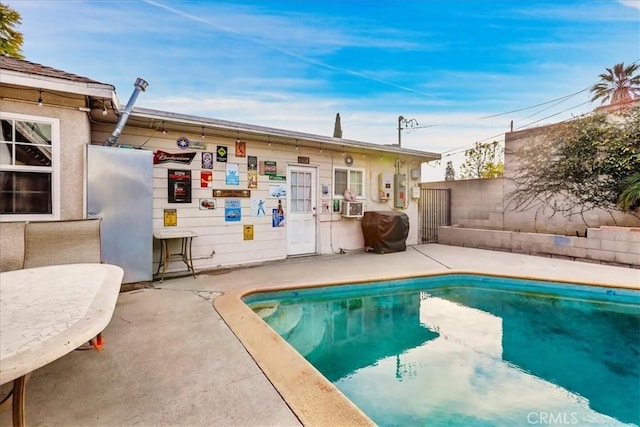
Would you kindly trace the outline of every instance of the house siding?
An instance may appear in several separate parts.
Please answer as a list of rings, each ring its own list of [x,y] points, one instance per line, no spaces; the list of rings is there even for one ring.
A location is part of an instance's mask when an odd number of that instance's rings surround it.
[[[164,209],[177,209],[177,228],[193,230],[199,234],[193,241],[192,252],[195,270],[203,270],[257,263],[287,258],[286,228],[273,228],[271,221],[271,209],[276,208],[278,199],[268,197],[269,183],[276,183],[264,175],[258,175],[258,189],[251,189],[251,196],[266,200],[266,215],[262,217],[251,216],[251,198],[240,198],[242,217],[240,222],[226,222],[224,216],[224,198],[213,197],[213,189],[227,189],[242,190],[247,189],[247,157],[235,157],[236,134],[226,138],[208,137],[203,141],[200,135],[169,133],[165,135],[154,129],[145,129],[126,126],[117,144],[139,146],[151,151],[160,150],[171,153],[197,152],[190,164],[166,163],[154,165],[153,176],[153,229],[164,229]],[[317,245],[316,253],[325,254],[338,253],[342,250],[363,250],[364,242],[359,218],[344,218],[338,213],[331,212],[333,198],[321,196],[321,185],[325,184],[333,188],[333,167],[345,165],[342,152],[310,147],[300,147],[296,151],[295,146],[247,140],[246,145],[246,156],[257,156],[258,162],[266,160],[277,162],[277,175],[286,175],[287,164],[298,165],[298,156],[309,157],[309,166],[317,169],[316,202],[317,209],[316,232]],[[392,201],[380,203],[377,199],[378,191],[378,172],[393,173],[395,169],[395,156],[363,153],[348,152],[355,159],[351,167],[365,169],[365,210],[393,210]],[[239,164],[240,185],[225,185],[225,162],[213,162],[213,188],[200,188],[201,154],[206,151],[215,153],[217,146],[226,146],[228,153],[227,163]],[[192,175],[192,203],[168,203],[167,169],[190,170]],[[418,202],[411,199],[406,211],[412,225],[406,244],[416,244],[418,239]],[[113,126],[94,124],[92,131],[92,139],[96,144],[106,141]],[[179,149],[175,141],[180,137],[185,137],[194,142],[207,143],[207,150]],[[198,203],[200,198],[215,198],[216,210],[201,210]],[[248,224],[254,225],[254,240],[244,240],[243,228]],[[170,264],[168,272],[186,270],[185,266],[179,260]],[[405,161],[405,173],[409,176],[409,168],[419,168],[418,159]],[[159,258],[159,244],[154,242],[154,272]],[[417,181],[407,180],[409,194],[411,185],[418,185]],[[286,198],[282,198],[283,209],[287,211]],[[330,212],[323,212],[323,203],[329,207]]]
[[[0,105],[1,112],[60,119],[60,161],[61,165],[60,184],[60,220],[83,218],[84,213],[84,147],[90,140],[90,123],[85,112],[69,108],[60,108],[55,106],[30,104],[6,100],[1,100]],[[22,268],[24,243],[23,238],[24,222],[12,222],[0,222],[0,272]]]

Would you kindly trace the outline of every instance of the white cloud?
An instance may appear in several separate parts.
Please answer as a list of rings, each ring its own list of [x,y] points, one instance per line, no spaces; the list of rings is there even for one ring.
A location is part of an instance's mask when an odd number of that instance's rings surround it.
[[[625,6],[635,8],[640,9],[640,0],[618,0],[619,2]]]

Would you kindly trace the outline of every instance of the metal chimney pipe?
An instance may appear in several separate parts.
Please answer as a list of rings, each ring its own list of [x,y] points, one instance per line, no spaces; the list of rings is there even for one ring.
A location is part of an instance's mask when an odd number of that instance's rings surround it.
[[[147,82],[141,78],[137,78],[134,84],[134,90],[130,97],[125,109],[119,119],[114,130],[110,136],[104,144],[108,146],[113,146],[117,141],[125,125],[132,110],[136,100],[138,96],[141,91],[145,91],[148,86]]]

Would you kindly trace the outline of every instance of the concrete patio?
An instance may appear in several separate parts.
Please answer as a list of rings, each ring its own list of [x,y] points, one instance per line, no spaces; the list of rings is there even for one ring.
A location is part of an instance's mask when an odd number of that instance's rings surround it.
[[[105,349],[100,353],[93,351],[75,351],[33,373],[27,385],[26,423],[31,426],[279,426],[300,425],[300,422],[213,307],[212,302],[220,294],[235,290],[280,284],[303,285],[341,281],[374,280],[449,270],[461,270],[604,284],[640,289],[640,270],[614,266],[434,244],[411,246],[405,252],[381,255],[359,251],[338,255],[297,258],[255,266],[200,273],[197,278],[183,277],[150,283],[148,288],[121,293],[111,322],[105,332]],[[9,412],[0,415],[0,426],[12,425]]]

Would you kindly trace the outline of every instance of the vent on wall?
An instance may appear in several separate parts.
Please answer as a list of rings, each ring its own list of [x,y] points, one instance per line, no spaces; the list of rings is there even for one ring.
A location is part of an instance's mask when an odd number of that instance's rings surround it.
[[[359,218],[363,216],[364,209],[363,202],[353,201],[342,201],[342,211],[341,213],[343,217],[354,217]]]

